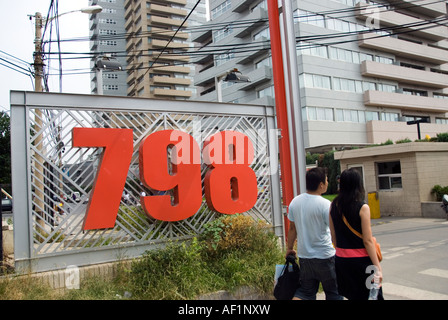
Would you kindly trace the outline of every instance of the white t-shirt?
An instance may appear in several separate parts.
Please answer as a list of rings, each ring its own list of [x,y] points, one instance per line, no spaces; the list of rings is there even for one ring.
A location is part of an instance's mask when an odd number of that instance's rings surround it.
[[[297,232],[297,253],[299,258],[310,258],[326,259],[335,255],[335,250],[331,241],[331,235],[329,227],[329,211],[331,202],[321,196],[313,195],[307,193],[303,193],[292,200],[289,207],[288,219],[295,224]]]

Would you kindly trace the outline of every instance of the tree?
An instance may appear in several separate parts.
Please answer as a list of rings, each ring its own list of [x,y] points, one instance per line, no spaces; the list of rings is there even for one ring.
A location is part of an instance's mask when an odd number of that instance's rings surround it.
[[[10,132],[10,118],[6,112],[0,112],[0,184],[5,185],[11,185],[11,155]],[[10,190],[10,187],[5,188]]]

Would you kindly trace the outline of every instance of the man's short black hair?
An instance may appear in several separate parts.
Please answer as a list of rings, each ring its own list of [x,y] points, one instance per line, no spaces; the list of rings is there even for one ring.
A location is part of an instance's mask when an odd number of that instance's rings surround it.
[[[318,189],[319,185],[321,182],[325,184],[326,182],[326,178],[327,174],[326,173],[326,169],[321,167],[317,167],[311,169],[307,171],[306,176],[306,189],[309,191],[315,191]]]

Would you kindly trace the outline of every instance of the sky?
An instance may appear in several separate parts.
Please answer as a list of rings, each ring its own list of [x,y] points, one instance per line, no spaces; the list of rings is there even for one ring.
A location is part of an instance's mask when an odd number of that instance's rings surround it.
[[[14,56],[31,64],[33,62],[35,19],[30,20],[29,14],[33,16],[39,11],[44,17],[47,15],[51,0],[0,0],[1,7],[0,14],[0,63],[9,64],[2,60],[15,61],[5,54]],[[28,76],[12,70],[0,64],[0,111],[8,111],[10,107],[10,90],[34,91],[34,80]],[[89,15],[79,12],[74,12],[60,17],[59,20],[61,40],[89,36]],[[88,73],[80,75],[62,75],[62,92],[90,94],[90,77]],[[88,0],[59,0],[59,14],[89,6]],[[61,44],[61,51],[84,52],[89,52],[89,41],[75,41]],[[74,69],[89,69],[89,59],[78,59],[73,61],[67,60],[62,60],[62,68],[64,72],[69,72]],[[59,92],[59,76],[51,76],[48,84],[51,92]],[[57,74],[59,65],[58,60],[53,60],[50,65],[52,72]],[[52,50],[57,51],[57,45],[53,42]]]

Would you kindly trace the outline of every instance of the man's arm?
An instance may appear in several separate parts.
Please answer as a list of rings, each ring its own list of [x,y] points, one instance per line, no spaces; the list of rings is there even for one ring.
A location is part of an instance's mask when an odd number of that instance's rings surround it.
[[[295,225],[295,223],[291,221],[289,221],[289,227],[287,241],[287,247],[286,256],[291,255],[292,255],[296,256],[297,254],[295,250],[294,249],[293,250],[295,241],[297,238],[297,231]]]

